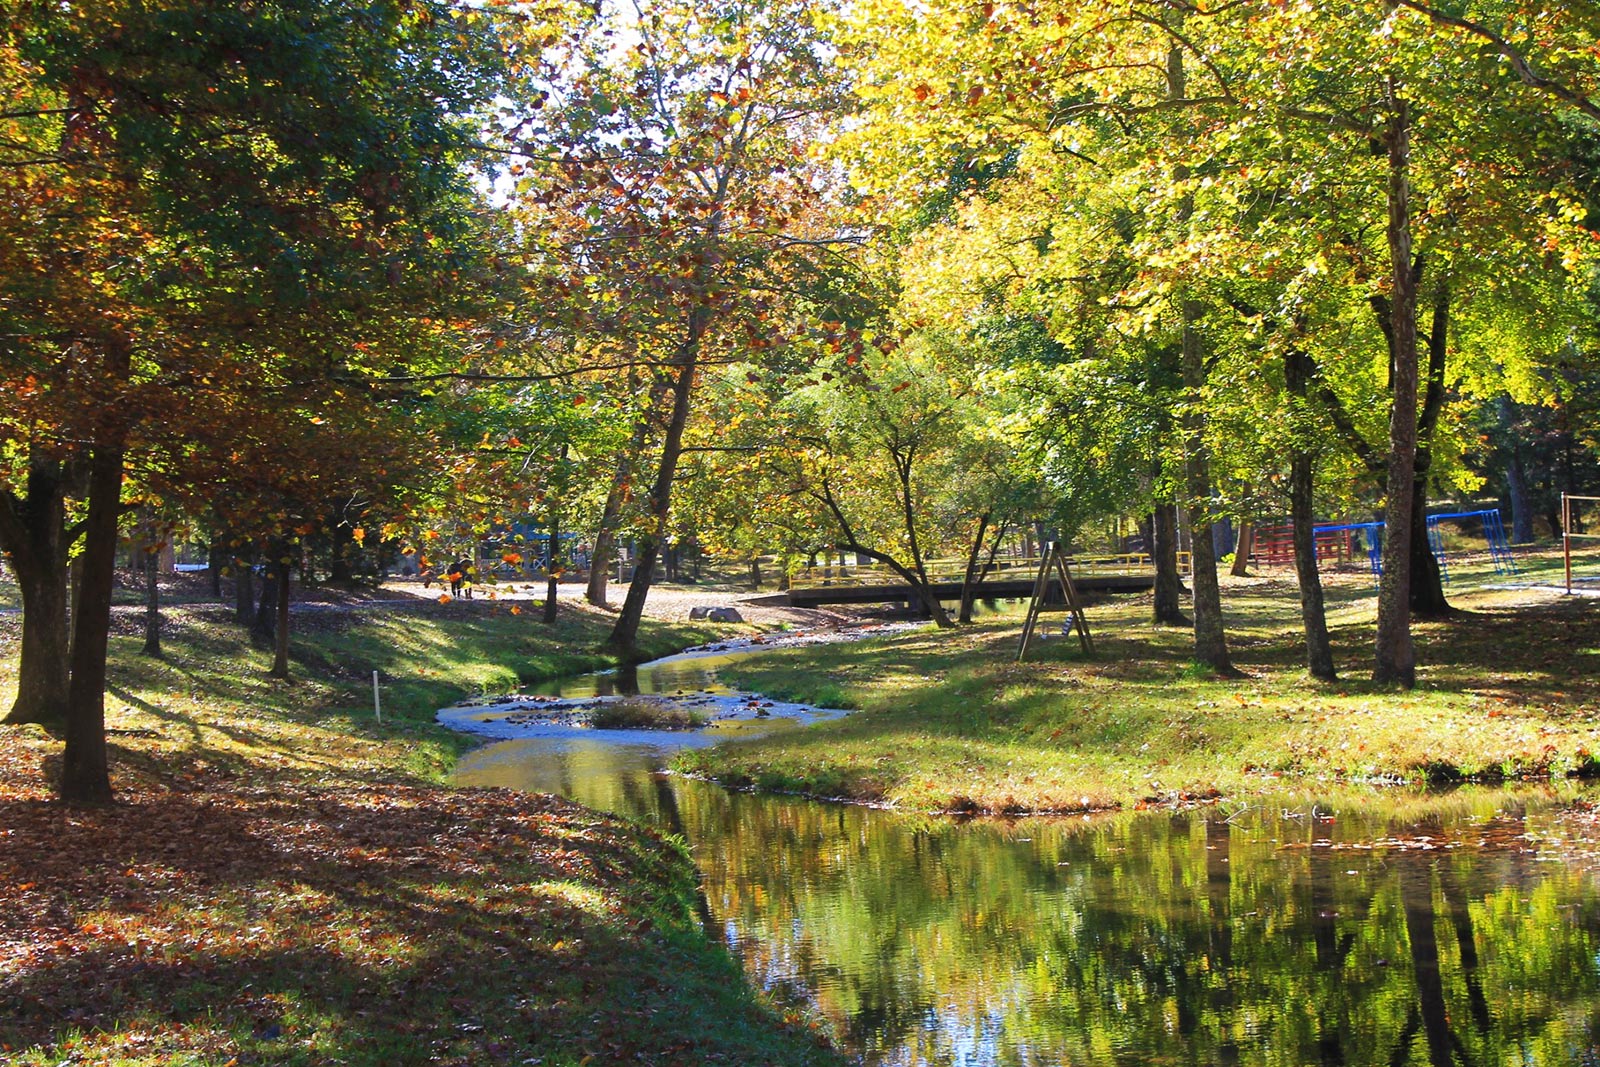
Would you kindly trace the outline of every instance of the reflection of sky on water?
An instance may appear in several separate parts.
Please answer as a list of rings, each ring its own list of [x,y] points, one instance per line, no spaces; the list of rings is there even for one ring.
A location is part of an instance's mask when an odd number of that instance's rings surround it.
[[[462,759],[460,781],[561,793],[585,805],[646,820],[688,841],[700,872],[710,920],[753,979],[781,1002],[805,1003],[826,1017],[843,1045],[870,1064],[900,1067],[1027,1067],[1062,1064],[1428,1067],[1463,1064],[1591,1064],[1600,1061],[1600,894],[1594,877],[1537,844],[1561,827],[1549,795],[1485,791],[1428,799],[1392,792],[1349,803],[1259,803],[1229,819],[1218,810],[1144,813],[1098,819],[957,822],[724,790],[655,773],[675,746],[722,739],[711,731],[664,734],[566,729],[484,746]],[[738,729],[794,728],[762,719]]]

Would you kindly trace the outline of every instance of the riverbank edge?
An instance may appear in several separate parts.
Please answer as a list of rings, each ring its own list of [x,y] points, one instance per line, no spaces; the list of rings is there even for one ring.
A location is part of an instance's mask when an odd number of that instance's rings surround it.
[[[472,1063],[539,1058],[549,1065],[627,1054],[670,1065],[727,1057],[743,1063],[842,1063],[810,1020],[776,1006],[752,989],[727,951],[705,935],[696,871],[681,844],[633,824],[538,795],[445,786],[455,755],[477,741],[431,722],[435,709],[509,676],[521,684],[618,662],[594,650],[610,616],[566,606],[556,634],[525,616],[456,604],[419,612],[324,620],[295,634],[292,683],[265,679],[268,657],[210,607],[168,611],[164,660],[140,658],[133,635],[114,637],[108,711],[118,803],[107,808],[66,809],[48,799],[58,742],[38,726],[0,730],[0,825],[8,828],[0,887],[17,906],[0,929],[0,1018],[7,1061],[31,1066],[85,1058],[117,1066],[221,1062]],[[251,828],[239,838],[305,842],[307,853],[287,869],[238,857],[239,839],[203,842],[252,869],[213,877],[215,863],[192,852],[206,835],[169,833],[175,813],[199,811]],[[214,977],[248,959],[310,958],[339,941],[335,960],[253,976],[258,996],[239,1000]],[[645,650],[653,658],[753,628],[646,622]],[[482,968],[464,984],[453,984],[437,950],[451,944],[509,954],[520,966]],[[419,937],[441,899],[450,914],[494,916],[493,947],[449,924]],[[15,680],[15,631],[0,633],[0,696]],[[381,826],[383,844],[327,855],[328,844]],[[384,722],[372,719],[370,672],[383,678]],[[322,883],[349,884],[357,903],[341,911]],[[270,897],[274,929],[262,935],[258,900]],[[411,855],[400,876],[380,859],[392,852]],[[511,852],[495,821],[522,826]],[[80,838],[86,847],[64,863],[59,844]],[[316,913],[286,921],[311,896]],[[544,996],[528,991],[528,973],[537,973]],[[484,1005],[518,1003],[509,1015]],[[90,959],[105,977],[88,979]],[[513,948],[498,935],[515,929]]]
[[[671,769],[736,790],[778,793],[934,815],[1055,816],[1220,803],[1279,793],[1520,782],[1580,783],[1600,776],[1600,681],[1573,660],[1552,672],[1545,643],[1494,631],[1535,616],[1558,647],[1577,652],[1600,643],[1596,612],[1561,602],[1515,603],[1501,595],[1461,598],[1471,609],[1450,622],[1417,624],[1419,646],[1445,664],[1424,664],[1423,685],[1411,693],[1382,690],[1354,676],[1332,687],[1312,680],[1300,669],[1292,616],[1235,600],[1235,626],[1251,635],[1236,659],[1251,675],[1242,681],[1216,680],[1187,661],[1186,632],[1146,625],[1137,604],[1097,605],[1097,657],[1056,641],[1026,664],[1014,663],[1017,620],[1005,616],[953,631],[926,630],[852,645],[849,663],[826,648],[785,651],[723,669],[726,682],[774,698],[851,709],[854,714],[801,731],[679,753]],[[1360,654],[1365,629],[1360,602],[1334,613],[1336,643],[1350,659]],[[1472,657],[1487,642],[1495,650],[1473,674]]]

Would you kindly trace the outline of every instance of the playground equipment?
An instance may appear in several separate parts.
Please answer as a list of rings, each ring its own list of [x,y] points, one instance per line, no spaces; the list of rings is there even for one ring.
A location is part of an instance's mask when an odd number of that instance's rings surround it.
[[[1075,586],[1067,560],[1058,542],[1050,542],[1040,563],[1033,587],[1017,659],[1019,663],[1025,659],[1041,613],[1052,610],[1064,610],[1071,613],[1063,632],[1076,631],[1085,654],[1093,654],[1092,641],[1088,630],[1083,603]],[[1053,580],[1059,583],[1061,602],[1059,606],[1053,603],[1050,587]]]
[[[1450,582],[1447,552],[1440,527],[1442,523],[1478,520],[1481,524],[1496,574],[1521,574],[1498,508],[1431,515],[1426,519],[1430,547],[1439,564],[1443,581]],[[1352,560],[1364,552],[1375,581],[1382,573],[1381,554],[1384,522],[1315,525],[1313,529],[1318,562]],[[1258,530],[1256,544],[1257,555],[1266,565],[1289,565],[1293,563],[1292,529],[1286,526]]]
[[[1586,496],[1575,496],[1562,493],[1562,535],[1566,595],[1573,595],[1572,548],[1574,541],[1600,541],[1600,535],[1572,533],[1576,515],[1575,502],[1581,510],[1581,504],[1587,502],[1600,502],[1600,497]]]
[[[1320,525],[1313,527],[1315,537],[1321,538],[1325,536],[1338,538],[1340,542],[1339,558],[1353,558],[1356,551],[1364,549],[1375,581],[1382,574],[1381,561],[1382,531],[1385,526],[1382,522]],[[1325,558],[1320,550],[1318,554],[1319,561]]]
[[[1370,546],[1363,549],[1361,533],[1371,527],[1382,527],[1378,524],[1327,524],[1314,527],[1314,543],[1318,562],[1344,563],[1354,559],[1357,552],[1366,551],[1370,557]],[[1294,566],[1294,548],[1292,526],[1259,527],[1254,533],[1251,557],[1258,564],[1268,566]]]
[[[1427,523],[1430,547],[1439,563],[1442,580],[1448,584],[1450,580],[1447,555],[1438,526],[1443,521],[1480,519],[1496,574],[1502,575],[1514,575],[1522,573],[1513,553],[1498,509],[1450,513],[1428,516]]]

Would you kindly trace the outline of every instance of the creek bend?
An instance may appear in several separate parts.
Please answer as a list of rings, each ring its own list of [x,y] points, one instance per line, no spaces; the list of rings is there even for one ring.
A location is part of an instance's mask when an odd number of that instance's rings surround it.
[[[503,738],[464,756],[457,781],[557,793],[588,806],[640,819],[686,839],[700,871],[713,932],[778,1001],[808,1006],[828,1019],[844,1048],[873,1065],[1213,1064],[1306,1065],[1597,1064],[1600,1050],[1600,846],[1550,789],[1462,790],[1443,796],[1393,790],[1252,802],[1242,806],[1062,819],[958,821],[791,798],[730,793],[714,785],[659,773],[675,748],[788,728],[831,713],[775,704],[766,718],[743,716],[700,731],[595,730],[564,724],[507,726],[512,709],[481,705],[441,711],[445,724]],[[528,695],[572,701],[655,693],[715,707],[744,701],[716,684],[717,666],[757,650],[671,657],[625,674],[592,675],[531,688]]]

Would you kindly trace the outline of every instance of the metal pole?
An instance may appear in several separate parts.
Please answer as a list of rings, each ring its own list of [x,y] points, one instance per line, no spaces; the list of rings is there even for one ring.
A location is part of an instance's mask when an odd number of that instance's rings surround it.
[[[1566,594],[1570,596],[1572,592],[1572,573],[1570,551],[1572,522],[1571,521],[1571,501],[1567,493],[1563,492],[1562,497],[1562,515],[1563,529],[1562,533]]]
[[[380,723],[382,722],[379,683],[379,672],[375,669],[372,673],[372,682],[375,718]]]

